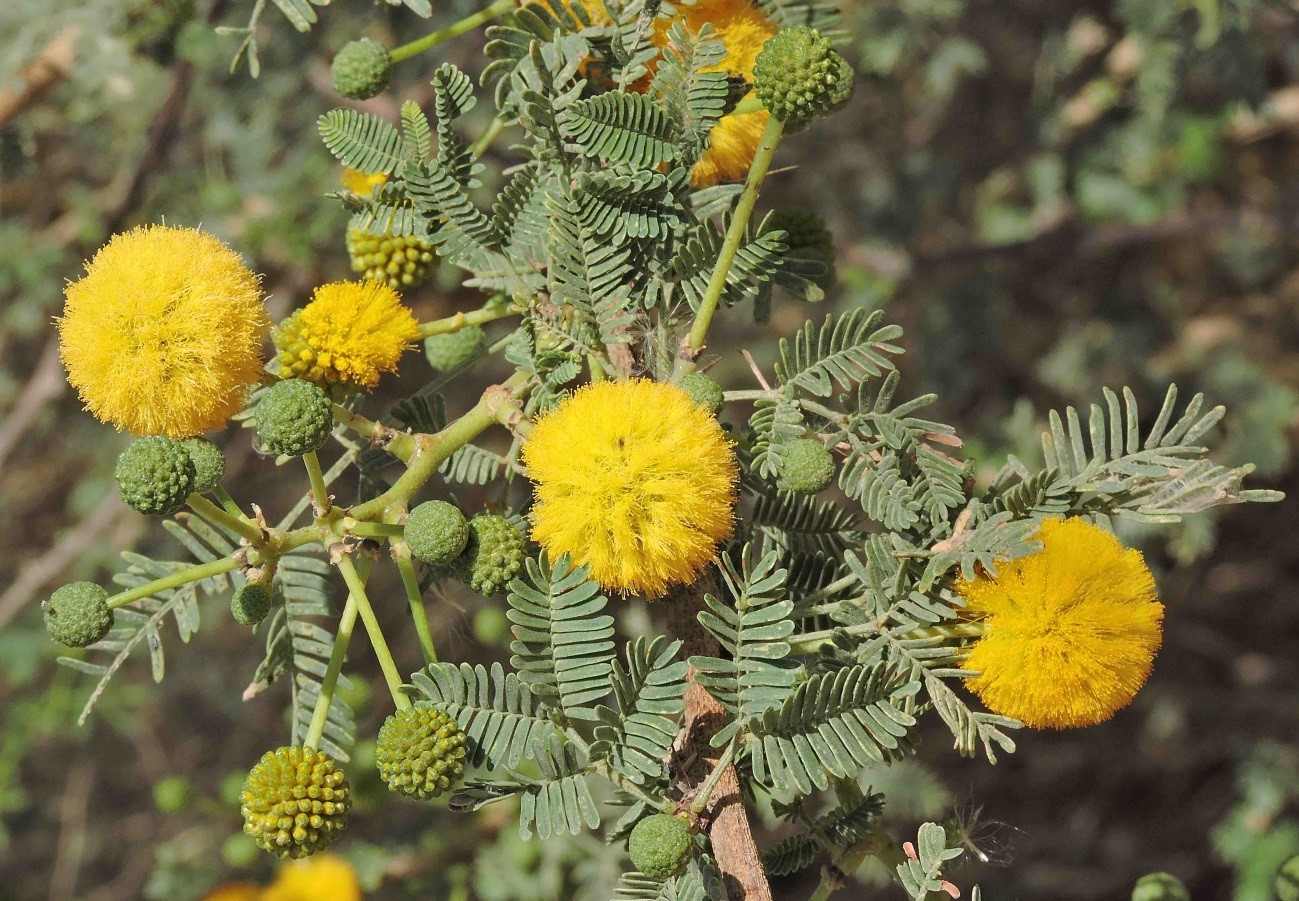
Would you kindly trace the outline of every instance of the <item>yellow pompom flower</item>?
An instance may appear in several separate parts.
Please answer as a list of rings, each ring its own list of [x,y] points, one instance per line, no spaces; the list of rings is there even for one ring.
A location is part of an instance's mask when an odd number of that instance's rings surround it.
[[[87,265],[85,276],[67,286],[64,313],[57,321],[62,359],[70,381],[88,410],[100,420],[138,435],[161,435],[184,439],[221,426],[244,405],[248,391],[262,376],[261,348],[270,325],[263,303],[259,280],[227,245],[211,235],[192,228],[147,226],[114,236]]]
[[[317,288],[311,301],[282,322],[273,336],[278,352],[275,364],[279,376],[303,378],[325,387],[372,389],[377,385],[382,373],[395,371],[400,358],[419,335],[418,324],[412,312],[402,304],[398,294],[385,283],[367,280],[330,283]]]
[[[351,167],[344,167],[340,177],[340,183],[343,188],[362,197],[368,197],[376,189],[386,183],[388,177],[382,173],[365,173]]]
[[[957,584],[956,590],[966,601],[966,618],[983,622],[986,632],[973,646],[964,665],[980,674],[967,680],[967,684],[993,712],[1016,718],[1032,728],[1072,728],[1102,723],[1131,702],[1148,677],[1160,644],[1163,612],[1152,576],[1139,552],[1122,546],[1112,534],[1080,518],[1044,521],[1037,537],[1044,547],[1034,554],[998,565],[997,578],[984,575]]]
[[[654,42],[661,47],[666,46],[668,29],[674,22],[681,22],[695,34],[706,24],[711,24],[727,52],[716,65],[702,71],[724,71],[728,76],[742,78],[751,83],[756,59],[764,44],[777,33],[778,27],[765,13],[749,0],[700,0],[692,5],[678,5],[675,18],[656,24]],[[723,117],[711,132],[709,147],[692,170],[692,182],[697,187],[708,187],[724,182],[740,181],[746,177],[768,118],[766,110],[747,113],[732,113]],[[751,89],[745,99],[755,95]]]
[[[731,535],[737,467],[732,448],[718,421],[679,387],[645,380],[603,381],[583,387],[538,421],[523,447],[523,460],[535,486],[532,536],[554,559],[567,552],[606,589],[658,596],[672,585],[690,582],[714,557],[718,543]]]

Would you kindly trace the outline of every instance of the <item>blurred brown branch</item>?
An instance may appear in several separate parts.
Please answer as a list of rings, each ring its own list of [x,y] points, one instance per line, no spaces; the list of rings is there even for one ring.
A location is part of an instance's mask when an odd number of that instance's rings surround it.
[[[36,57],[24,66],[17,74],[18,86],[0,91],[0,126],[4,125],[35,103],[57,84],[66,78],[71,71],[77,42],[81,36],[81,29],[76,26],[68,26],[59,32]]]

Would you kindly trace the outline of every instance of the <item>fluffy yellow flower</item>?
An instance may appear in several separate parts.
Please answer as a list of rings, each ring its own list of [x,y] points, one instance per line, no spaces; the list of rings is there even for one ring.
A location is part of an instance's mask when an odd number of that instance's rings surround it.
[[[386,183],[388,177],[381,173],[365,173],[350,167],[344,167],[340,177],[340,182],[343,188],[353,193],[363,197],[369,196],[375,189]]]
[[[189,227],[147,226],[114,236],[88,264],[86,276],[68,285],[63,316],[57,320],[62,358],[70,381],[87,408],[100,420],[139,435],[164,435],[183,439],[220,426],[241,409],[249,388],[261,378],[261,346],[271,325],[264,308],[259,281],[235,252],[213,236]]]
[[[748,0],[700,0],[692,5],[679,5],[674,19],[656,24],[654,40],[661,47],[667,44],[667,32],[672,23],[681,22],[696,34],[704,24],[711,24],[726,48],[726,53],[719,63],[704,71],[721,71],[752,83],[755,61],[763,46],[779,29],[761,9]],[[697,188],[745,179],[752,162],[769,114],[764,110],[750,113],[732,113],[722,118],[710,135],[709,147],[692,171],[692,181]],[[746,99],[755,95],[751,90]]]
[[[1015,718],[1034,728],[1071,728],[1101,723],[1131,702],[1148,677],[1161,640],[1162,607],[1157,598],[1154,580],[1139,551],[1124,548],[1112,534],[1081,519],[1046,520],[1037,536],[1044,548],[1035,554],[999,565],[996,579],[984,575],[958,583],[957,590],[966,600],[966,616],[984,622],[987,632],[971,649],[965,666],[981,673],[966,682],[992,711]]]
[[[373,389],[383,372],[396,370],[400,357],[419,335],[418,323],[409,309],[402,304],[397,293],[384,283],[368,280],[360,282],[340,282],[327,284],[317,288],[310,303],[283,321],[273,336],[277,348],[276,369],[281,376],[302,378],[326,387]]]
[[[569,552],[605,588],[656,596],[672,585],[689,582],[713,559],[717,544],[731,535],[737,466],[730,443],[716,420],[676,385],[634,380],[621,382],[602,381],[584,387],[539,420],[523,447],[523,459],[536,488],[532,536],[553,558]]]

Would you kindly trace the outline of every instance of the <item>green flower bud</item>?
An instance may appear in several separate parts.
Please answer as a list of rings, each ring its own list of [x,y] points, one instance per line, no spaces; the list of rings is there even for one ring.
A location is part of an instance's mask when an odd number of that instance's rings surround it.
[[[235,620],[245,626],[255,627],[269,614],[272,604],[272,595],[268,587],[262,582],[249,581],[235,591],[231,599],[230,610]]]
[[[183,506],[188,495],[195,489],[196,475],[194,465],[181,442],[165,437],[145,437],[132,442],[119,457],[114,472],[124,502],[133,509],[145,515],[164,516],[175,512]]]
[[[386,89],[390,82],[392,60],[388,51],[381,45],[367,38],[347,43],[333,59],[331,71],[334,88],[340,95],[356,100],[364,100],[374,97]]]
[[[628,848],[633,865],[643,874],[655,879],[665,880],[679,874],[690,861],[693,849],[693,839],[687,820],[683,817],[660,813],[648,816],[637,822],[629,837]]]
[[[809,27],[784,28],[768,41],[758,55],[754,67],[754,80],[757,96],[772,115],[785,122],[788,128],[795,129],[803,127],[816,117],[832,111],[845,103],[851,92],[852,70],[821,33]]]
[[[355,228],[349,228],[346,235],[346,244],[353,271],[361,274],[365,279],[383,282],[395,290],[402,290],[423,283],[434,270],[436,254],[432,244],[417,236],[371,235]]]
[[[706,408],[715,415],[720,412],[724,404],[724,393],[720,384],[710,377],[699,372],[693,372],[685,375],[677,382],[678,386],[689,395],[697,404]]]
[[[351,805],[350,792],[346,778],[333,759],[321,752],[298,746],[285,746],[267,752],[248,774],[240,796],[241,813],[244,818],[244,830],[261,848],[282,858],[297,859],[309,856],[333,843],[345,828],[348,811]]]
[[[452,565],[453,574],[470,585],[474,591],[486,596],[500,593],[521,570],[526,556],[526,540],[521,531],[500,515],[480,514],[469,520],[470,538],[465,550]]]
[[[425,355],[432,368],[440,372],[448,372],[476,357],[486,343],[485,331],[479,326],[472,325],[451,333],[429,336],[424,342]]]
[[[778,486],[784,490],[806,494],[815,494],[825,489],[833,480],[835,473],[835,459],[821,442],[814,439],[804,438],[790,442],[780,463]]]
[[[212,442],[202,438],[194,437],[181,441],[182,446],[188,454],[195,471],[195,479],[193,491],[202,494],[209,493],[221,485],[226,469],[226,461],[220,448]]]
[[[451,715],[435,707],[422,705],[400,709],[386,719],[379,732],[376,750],[376,762],[380,774],[392,792],[423,799],[435,797],[450,790],[463,776],[467,754],[467,738]]]
[[[300,379],[286,379],[271,386],[262,397],[254,410],[253,420],[261,441],[273,453],[290,456],[299,456],[317,450],[326,442],[334,424],[331,401],[324,391],[313,383]]]
[[[1141,877],[1134,888],[1131,897],[1132,901],[1191,901],[1191,895],[1181,881],[1167,872],[1156,872]]]
[[[464,551],[470,536],[470,527],[465,517],[457,507],[445,501],[430,501],[421,504],[411,510],[404,528],[404,538],[416,558],[431,565],[443,566],[452,562]]]
[[[107,605],[108,591],[91,582],[81,581],[68,584],[56,589],[44,604],[44,619],[48,634],[55,641],[70,647],[86,647],[104,638],[113,626],[114,613]]]

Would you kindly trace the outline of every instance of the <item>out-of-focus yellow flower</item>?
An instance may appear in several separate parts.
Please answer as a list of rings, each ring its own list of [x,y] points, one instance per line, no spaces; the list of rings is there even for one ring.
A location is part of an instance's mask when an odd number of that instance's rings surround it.
[[[410,347],[419,334],[418,321],[392,288],[380,282],[367,280],[360,282],[336,282],[317,288],[310,303],[284,320],[273,335],[277,349],[276,370],[283,377],[297,377],[328,387],[371,389],[378,385],[381,373],[395,371],[401,355]]]
[[[376,189],[386,183],[388,177],[382,173],[365,173],[350,167],[344,167],[340,177],[340,182],[343,188],[362,197],[367,197]]]
[[[569,552],[577,564],[587,566],[591,577],[607,588],[656,596],[672,585],[690,582],[714,556],[718,543],[731,535],[737,467],[731,445],[716,419],[677,386],[643,380],[618,382],[602,381],[583,387],[537,423],[523,447],[523,457],[534,484],[537,502],[533,509],[533,537],[554,558]]]
[[[763,46],[778,30],[777,25],[752,0],[698,0],[693,5],[677,4],[674,18],[656,22],[652,40],[662,50],[668,43],[668,31],[672,24],[681,22],[694,34],[705,24],[710,24],[726,49],[724,57],[715,65],[702,71],[718,71],[752,82],[756,59]],[[722,118],[710,135],[709,147],[694,167],[691,180],[697,188],[745,179],[752,162],[769,114],[764,110],[741,114],[733,113]],[[610,18],[601,0],[576,0],[596,25],[609,24]],[[631,88],[640,92],[648,89],[650,79],[644,79]],[[548,0],[536,0],[539,4],[548,5]],[[745,99],[754,95],[751,90]]]
[[[1148,677],[1160,643],[1163,608],[1157,599],[1154,580],[1139,551],[1124,548],[1112,534],[1079,518],[1045,521],[1037,537],[1044,544],[1040,552],[999,565],[996,578],[984,575],[956,584],[957,592],[966,599],[966,617],[983,622],[987,630],[968,655],[965,667],[981,672],[966,683],[995,712],[1015,718],[1034,728],[1074,728],[1103,722],[1131,702]]]
[[[186,438],[221,426],[243,407],[248,391],[262,376],[261,347],[271,324],[264,309],[259,281],[235,252],[213,236],[192,228],[147,226],[114,236],[88,263],[86,276],[67,286],[64,315],[57,320],[62,356],[70,382],[88,408],[98,419],[136,434]]]
[[[321,853],[304,860],[288,862],[280,867],[273,882],[266,888],[246,883],[233,883],[219,887],[207,896],[203,901],[361,901],[363,896],[355,871],[346,860],[328,853]]]
[[[761,9],[748,0],[700,0],[692,5],[678,5],[676,17],[656,24],[654,42],[661,47],[667,45],[667,32],[673,23],[680,22],[696,34],[704,24],[711,24],[726,49],[726,54],[716,65],[703,71],[725,71],[730,77],[740,77],[751,83],[756,59],[763,46],[779,29]],[[708,148],[692,170],[692,181],[697,188],[745,179],[753,160],[769,114],[764,109],[750,113],[732,113],[722,118],[711,133]],[[751,90],[745,99],[754,95]]]

